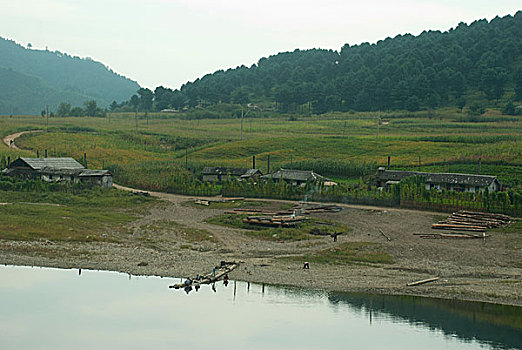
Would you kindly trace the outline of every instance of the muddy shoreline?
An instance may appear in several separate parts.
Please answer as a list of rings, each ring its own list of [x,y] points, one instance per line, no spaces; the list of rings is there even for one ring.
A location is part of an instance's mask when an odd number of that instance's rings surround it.
[[[128,228],[133,232],[127,240],[118,243],[96,242],[0,241],[0,263],[10,265],[107,270],[138,275],[151,275],[167,277],[183,277],[207,272],[222,260],[243,262],[240,267],[230,274],[231,279],[251,282],[344,292],[361,292],[375,294],[410,295],[522,306],[522,254],[520,233],[493,233],[488,240],[429,240],[421,239],[413,233],[429,233],[432,221],[444,214],[387,208],[360,207],[345,205],[340,213],[317,214],[317,217],[343,223],[354,229],[348,234],[339,236],[338,242],[333,242],[329,236],[303,242],[281,242],[261,240],[249,237],[242,230],[207,224],[204,219],[224,213],[224,209],[197,208],[184,205],[191,197],[159,193],[151,194],[164,200]],[[302,263],[297,256],[334,246],[344,242],[374,242],[380,244],[394,259],[394,264],[311,264],[309,271],[302,268]],[[157,228],[159,223],[174,222],[187,227],[211,232],[217,240],[195,243],[184,240],[183,229],[174,230]],[[437,282],[407,288],[406,283],[434,276],[439,277]],[[154,226],[154,240],[143,241],[143,235],[150,235]],[[266,205],[280,205],[281,201],[264,201]],[[385,231],[391,242],[381,234],[380,230]]]

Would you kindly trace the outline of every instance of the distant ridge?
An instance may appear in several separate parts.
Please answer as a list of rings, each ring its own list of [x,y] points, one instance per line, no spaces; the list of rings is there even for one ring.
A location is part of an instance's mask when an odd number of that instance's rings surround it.
[[[60,102],[66,102],[79,106],[88,100],[96,100],[99,106],[106,107],[114,100],[119,101],[127,99],[140,88],[138,83],[116,73],[101,63],[88,58],[84,59],[56,51],[38,50],[27,49],[13,41],[0,37],[0,114],[37,114],[48,105],[55,111]]]
[[[381,40],[374,44],[364,43],[353,46],[346,44],[338,51],[321,49],[297,50],[262,58],[250,67],[240,66],[234,69],[220,70],[184,84],[179,91],[171,92],[172,99],[161,101],[162,108],[183,107],[177,100],[184,100],[186,104],[208,106],[223,103],[252,103],[273,107],[282,113],[301,113],[305,111],[319,114],[334,111],[372,111],[433,109],[438,107],[453,106],[460,108],[474,104],[491,105],[504,105],[508,100],[522,103],[522,10],[515,14],[488,20],[477,20],[470,24],[462,23],[447,31],[426,31],[416,36],[406,34]]]

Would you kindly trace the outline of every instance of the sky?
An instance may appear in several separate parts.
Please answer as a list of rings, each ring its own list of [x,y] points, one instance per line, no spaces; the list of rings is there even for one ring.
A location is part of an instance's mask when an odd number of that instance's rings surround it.
[[[297,49],[320,48],[338,50],[346,43],[353,45],[365,42],[374,43],[385,38],[408,33],[417,35],[426,30],[448,30],[463,22],[468,24],[478,19],[492,19],[497,16],[513,15],[522,8],[521,0],[320,0],[78,0],[0,0],[0,36],[37,49],[57,50],[74,56],[87,57],[100,61],[118,73],[137,81],[140,85],[152,89],[161,85],[175,89],[185,83],[221,69],[235,68],[240,65],[250,66],[263,57]]]

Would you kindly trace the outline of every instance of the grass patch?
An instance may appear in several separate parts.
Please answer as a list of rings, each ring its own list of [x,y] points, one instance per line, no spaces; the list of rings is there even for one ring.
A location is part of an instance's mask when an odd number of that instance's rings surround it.
[[[312,263],[327,264],[335,264],[337,265],[361,263],[378,264],[390,264],[394,263],[393,258],[383,250],[381,244],[369,242],[347,242],[328,249],[321,250],[315,253],[296,258],[300,261],[308,261]]]
[[[175,231],[186,241],[195,243],[204,242],[217,242],[216,237],[212,233],[207,230],[189,227],[174,221],[167,221],[165,220],[158,223],[162,229],[171,231]]]
[[[139,196],[131,196],[127,193],[115,190],[85,189],[75,193],[59,192],[34,192],[0,191],[0,202],[8,202],[13,204],[0,206],[0,239],[29,241],[43,239],[54,241],[80,241],[85,242],[98,241],[118,242],[119,238],[117,234],[110,232],[116,232],[138,217],[138,212],[148,209],[148,204],[156,200]]]
[[[217,225],[248,230],[245,234],[251,237],[264,240],[281,241],[299,241],[317,238],[318,236],[311,235],[309,232],[313,229],[318,229],[325,231],[329,234],[336,232],[349,232],[351,229],[342,224],[328,221],[320,221],[314,218],[309,218],[304,222],[293,228],[276,228],[253,225],[247,224],[242,221],[248,215],[225,214],[218,216],[209,218],[205,222]]]

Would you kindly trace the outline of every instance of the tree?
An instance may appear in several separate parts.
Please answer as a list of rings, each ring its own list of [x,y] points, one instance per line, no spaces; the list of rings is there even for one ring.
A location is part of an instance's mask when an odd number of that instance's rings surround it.
[[[68,103],[62,102],[58,107],[57,111],[57,115],[60,116],[65,117],[70,115],[71,109],[71,105]]]
[[[414,95],[413,95],[409,97],[408,98],[405,103],[405,108],[410,111],[415,111],[419,110],[419,107],[420,103],[418,98]]]
[[[460,97],[456,100],[456,104],[457,106],[460,110],[462,113],[462,110],[465,106],[466,105],[466,101],[464,97],[460,96],[462,97]]]
[[[112,112],[114,112],[117,107],[118,107],[118,103],[115,101],[114,101],[110,104],[109,109]]]
[[[520,101],[522,101],[522,69],[520,66],[515,72],[513,78],[514,82],[515,96],[515,100]]]
[[[515,106],[512,101],[509,101],[508,103],[503,110],[502,113],[508,115],[515,115]]]
[[[481,77],[481,89],[485,94],[488,99],[497,99],[501,98],[504,92],[504,86],[507,80],[507,76],[506,71],[502,68],[490,68],[485,71],[484,72]]]
[[[85,115],[85,113],[81,107],[75,107],[73,108],[72,108],[69,114],[71,116],[75,117],[79,117]]]
[[[84,102],[85,111],[85,115],[93,117],[97,115],[98,109],[97,103],[95,100],[92,100]]]
[[[146,88],[140,88],[137,93],[138,93],[139,97],[139,105],[142,110],[146,111],[150,111],[152,106],[154,95],[152,91],[150,89]]]
[[[248,91],[245,90],[247,89],[240,87],[242,88],[236,88],[231,94],[231,99],[233,103],[241,104],[243,105],[249,102],[249,96]]]
[[[136,94],[132,96],[131,95],[130,103],[135,111],[137,111],[140,104],[140,98]]]

